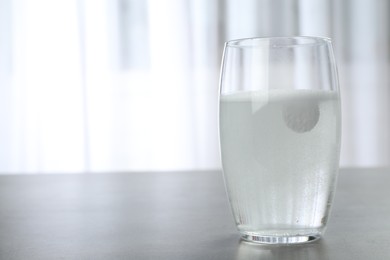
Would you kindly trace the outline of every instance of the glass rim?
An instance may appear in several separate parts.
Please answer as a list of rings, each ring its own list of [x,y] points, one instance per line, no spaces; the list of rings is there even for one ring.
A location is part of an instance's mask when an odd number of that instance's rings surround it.
[[[247,48],[264,47],[263,43],[264,44],[275,42],[271,45],[268,47],[277,48],[291,48],[303,46],[318,46],[331,44],[332,40],[328,37],[312,36],[278,36],[276,37],[253,37],[237,39],[233,39],[225,42],[225,47]],[[293,43],[290,41],[295,41]]]

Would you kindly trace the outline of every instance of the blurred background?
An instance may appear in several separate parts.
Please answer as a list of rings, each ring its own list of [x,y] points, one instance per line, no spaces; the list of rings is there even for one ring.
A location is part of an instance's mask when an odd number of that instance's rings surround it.
[[[220,169],[217,124],[217,112],[219,69],[224,42],[231,39],[250,37],[307,35],[332,37],[338,63],[342,98],[343,127],[341,167],[385,167],[390,165],[390,0],[126,0],[0,0],[0,173],[65,173],[88,172],[192,170]]]

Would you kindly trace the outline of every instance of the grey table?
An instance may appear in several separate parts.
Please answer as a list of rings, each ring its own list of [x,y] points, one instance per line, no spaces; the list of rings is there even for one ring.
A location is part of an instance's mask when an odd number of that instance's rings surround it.
[[[192,172],[132,173],[61,175],[0,175],[0,259],[177,259],[371,259],[390,259],[390,170],[382,169],[343,169],[340,174],[334,207],[324,239],[306,245],[284,246],[259,246],[240,241],[239,235],[236,231],[224,191],[222,176],[220,172]]]

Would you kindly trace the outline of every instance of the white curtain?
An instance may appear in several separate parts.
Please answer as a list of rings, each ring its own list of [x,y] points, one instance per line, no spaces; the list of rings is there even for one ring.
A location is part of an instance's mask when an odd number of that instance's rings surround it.
[[[83,92],[83,75],[82,56],[79,39],[80,38],[78,14],[78,8],[76,1],[14,0],[0,0],[0,7],[0,111],[0,172],[37,172],[80,171],[85,169],[85,145],[84,122],[85,118]]]
[[[390,164],[390,86],[389,71],[390,49],[390,2],[385,0],[330,1],[324,0],[162,0],[0,0],[0,173],[111,172],[115,171],[213,169],[220,168],[217,126],[217,104],[219,67],[224,40],[256,36],[311,35],[333,37],[338,62],[343,102],[343,123],[342,166],[385,166]]]

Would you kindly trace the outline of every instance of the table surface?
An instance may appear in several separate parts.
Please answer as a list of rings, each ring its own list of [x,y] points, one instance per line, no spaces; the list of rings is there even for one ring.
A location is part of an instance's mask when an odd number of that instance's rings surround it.
[[[48,175],[0,175],[0,259],[183,259],[364,259],[390,259],[390,169],[344,169],[340,171],[337,190],[332,212],[324,238],[309,244],[286,246],[273,246],[255,245],[241,241],[235,227],[226,196],[221,172],[216,171],[198,172],[176,172]]]

